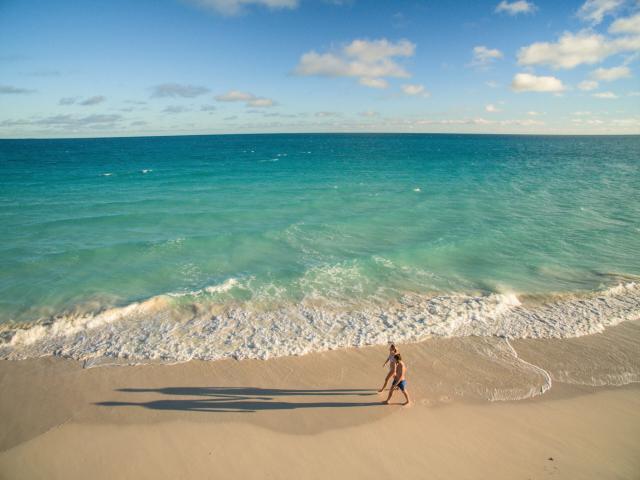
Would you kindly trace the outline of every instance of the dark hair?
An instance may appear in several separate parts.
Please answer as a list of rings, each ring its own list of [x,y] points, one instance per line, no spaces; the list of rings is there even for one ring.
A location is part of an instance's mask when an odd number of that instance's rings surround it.
[[[395,344],[391,343],[393,344],[390,344],[390,349],[392,349],[397,352],[397,346],[396,348]]]
[[[394,357],[396,361],[402,361],[402,358],[400,354],[398,352]]]

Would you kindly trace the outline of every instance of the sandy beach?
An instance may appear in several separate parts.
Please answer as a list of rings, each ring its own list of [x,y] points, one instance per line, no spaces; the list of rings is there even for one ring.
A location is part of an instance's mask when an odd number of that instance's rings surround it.
[[[640,0],[490,0],[470,2],[355,0],[0,1],[0,480],[640,480],[640,37]]]
[[[113,366],[83,368],[79,362],[51,357],[32,360],[0,363],[1,399],[0,478],[225,478],[384,478],[392,475],[408,478],[599,478],[637,478],[640,474],[640,388],[636,382],[620,387],[593,387],[613,370],[599,371],[588,366],[609,344],[619,345],[609,356],[618,362],[624,355],[637,362],[638,322],[627,322],[597,335],[565,340],[519,340],[510,342],[518,353],[519,372],[500,361],[474,359],[472,354],[504,339],[435,339],[401,347],[409,368],[409,388],[416,403],[403,409],[399,393],[390,407],[381,405],[382,396],[375,393],[384,376],[385,347],[342,350],[262,361],[256,360],[181,363],[174,365]],[[517,396],[532,389],[540,389],[526,400],[488,401],[487,395]],[[552,378],[553,386],[545,391],[546,373]]]

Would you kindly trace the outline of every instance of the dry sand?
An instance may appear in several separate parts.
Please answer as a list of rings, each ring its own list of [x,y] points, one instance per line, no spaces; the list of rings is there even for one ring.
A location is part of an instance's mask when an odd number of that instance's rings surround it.
[[[568,340],[522,340],[510,342],[522,358],[544,369],[515,360],[503,339],[437,339],[401,347],[409,367],[408,381],[415,403],[411,408],[380,405],[382,398],[374,392],[384,378],[385,349],[377,346],[261,361],[188,362],[183,364],[84,368],[78,362],[50,357],[18,362],[0,362],[0,479],[121,479],[237,478],[242,479],[339,478],[528,479],[553,478],[582,479],[640,479],[640,386],[636,382],[623,387],[590,387],[616,378],[636,381],[640,324],[627,323],[599,335]],[[609,368],[589,366],[606,350],[610,363]],[[537,394],[529,400],[489,402],[486,398],[517,397]],[[547,371],[553,378],[553,388],[539,395],[547,386]]]

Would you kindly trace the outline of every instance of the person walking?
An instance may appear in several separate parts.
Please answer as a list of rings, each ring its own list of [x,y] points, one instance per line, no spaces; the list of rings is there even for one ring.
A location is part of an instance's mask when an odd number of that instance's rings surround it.
[[[399,353],[395,345],[391,344],[389,347],[389,355],[383,365],[383,367],[389,364],[389,371],[384,381],[382,388],[378,390],[378,393],[381,393],[386,387],[389,380],[395,375],[396,361],[394,357],[397,353]]]
[[[398,353],[394,356],[395,362],[395,374],[394,379],[387,398],[384,403],[388,404],[393,394],[396,389],[400,389],[404,396],[406,401],[403,405],[406,406],[410,404],[410,399],[409,394],[407,388],[406,376],[407,368],[405,364],[402,359],[401,355]]]

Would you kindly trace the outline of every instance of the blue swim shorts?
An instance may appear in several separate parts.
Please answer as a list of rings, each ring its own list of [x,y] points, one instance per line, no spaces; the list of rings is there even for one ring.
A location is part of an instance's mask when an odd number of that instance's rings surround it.
[[[397,384],[394,380],[393,384],[393,387],[397,387],[404,392],[406,387],[406,380],[403,380],[398,383]]]

